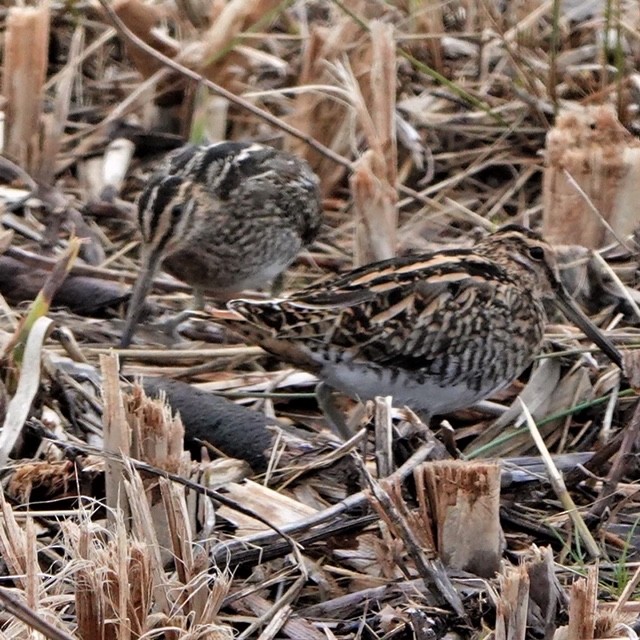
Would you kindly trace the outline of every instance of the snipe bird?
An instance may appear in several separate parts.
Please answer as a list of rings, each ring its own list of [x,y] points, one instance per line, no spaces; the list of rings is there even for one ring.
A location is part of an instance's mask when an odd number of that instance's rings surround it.
[[[227,305],[246,319],[230,320],[231,328],[253,343],[300,368],[311,372],[330,387],[362,400],[390,394],[396,406],[407,405],[426,418],[464,408],[490,396],[514,381],[542,348],[546,318],[543,300],[552,298],[562,310],[616,365],[621,366],[621,354],[573,302],[560,280],[554,250],[537,233],[516,225],[508,225],[478,242],[473,248],[444,250],[436,252],[398,257],[364,266],[309,287],[284,299],[267,301],[233,300]]]
[[[260,286],[276,278],[289,266],[301,249],[314,241],[321,226],[322,212],[318,179],[307,163],[291,154],[255,143],[225,142],[206,146],[186,146],[170,154],[142,191],[138,201],[138,222],[142,236],[141,269],[131,295],[121,346],[129,346],[154,277],[160,266],[177,278],[193,286],[196,292],[206,290],[225,297],[243,290]]]

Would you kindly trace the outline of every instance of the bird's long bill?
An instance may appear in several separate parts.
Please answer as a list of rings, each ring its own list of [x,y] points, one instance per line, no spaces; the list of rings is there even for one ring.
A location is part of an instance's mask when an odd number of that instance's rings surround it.
[[[609,339],[606,338],[602,333],[581,310],[571,298],[564,288],[557,291],[556,301],[561,310],[566,316],[570,320],[583,331],[586,336],[599,347],[606,356],[615,364],[622,369],[622,355]]]
[[[144,255],[142,261],[142,267],[132,291],[128,307],[125,326],[119,345],[123,348],[129,347],[144,306],[145,299],[151,288],[154,277],[159,267],[161,255],[159,252],[152,252]]]

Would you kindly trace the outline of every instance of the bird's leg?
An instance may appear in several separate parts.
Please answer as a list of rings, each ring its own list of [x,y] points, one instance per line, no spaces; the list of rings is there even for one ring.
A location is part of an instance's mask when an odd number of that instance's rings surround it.
[[[278,297],[282,292],[284,288],[285,278],[284,272],[281,272],[273,278],[271,285],[270,293],[273,298]]]
[[[178,328],[183,322],[195,317],[208,317],[203,314],[204,306],[204,297],[202,289],[193,287],[193,301],[192,308],[183,309],[165,320],[154,324],[154,327],[158,329],[173,339],[179,339]]]
[[[315,389],[318,406],[319,406],[332,431],[342,439],[346,441],[353,435],[346,422],[342,414],[335,404],[332,394],[333,390],[330,386],[323,382],[319,382]]]
[[[193,310],[200,311],[204,310],[205,304],[204,291],[198,287],[193,287]]]
[[[192,309],[184,309],[171,317],[156,324],[155,327],[159,329],[164,333],[174,339],[178,339],[179,335],[177,330],[180,324],[194,317],[207,317],[200,311]]]

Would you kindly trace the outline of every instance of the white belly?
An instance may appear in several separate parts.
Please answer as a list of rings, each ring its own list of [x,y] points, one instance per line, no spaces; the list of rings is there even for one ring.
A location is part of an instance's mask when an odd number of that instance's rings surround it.
[[[371,366],[352,362],[325,364],[320,377],[330,385],[356,399],[365,400],[372,399],[377,396],[392,396],[394,407],[407,406],[416,411],[430,415],[446,413],[467,407],[491,395],[506,385],[508,381],[503,380],[485,384],[479,389],[471,389],[465,384],[448,384],[444,386],[432,377],[424,376],[406,370],[395,374],[389,369],[375,368]]]

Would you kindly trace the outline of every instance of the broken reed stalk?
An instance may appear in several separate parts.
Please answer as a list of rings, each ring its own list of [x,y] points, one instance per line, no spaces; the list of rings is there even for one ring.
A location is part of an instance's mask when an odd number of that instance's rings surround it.
[[[499,569],[504,547],[504,539],[499,519],[500,495],[500,466],[494,462],[472,462],[452,460],[441,460],[420,465],[414,472],[419,503],[424,520],[431,522],[435,532],[436,548],[445,566],[470,572],[485,578],[492,577]]]
[[[165,394],[161,392],[157,399],[147,397],[143,389],[139,384],[135,384],[130,393],[125,396],[125,412],[126,420],[131,429],[131,447],[132,457],[160,469],[176,474],[189,471],[184,466],[184,427],[179,416],[173,416],[171,408],[167,404]]]
[[[36,529],[32,516],[27,516],[25,524],[22,528],[18,523],[11,505],[5,500],[4,491],[0,490],[0,552],[6,567],[7,578],[13,582],[13,589],[1,589],[0,600],[3,609],[7,609],[12,615],[7,621],[6,615],[2,615],[2,638],[31,637],[33,629],[39,630],[48,638],[68,640],[68,636],[50,624],[51,617],[50,603],[45,604],[43,600],[48,594],[38,559],[39,546],[36,536]],[[42,609],[46,610],[46,616],[40,615]]]
[[[147,497],[144,484],[138,471],[130,462],[125,465],[127,478],[124,484],[130,506],[132,530],[137,539],[141,541],[148,551],[150,568],[150,585],[156,605],[161,612],[168,613],[171,609],[172,596],[166,588],[164,567],[168,557],[159,541],[159,535],[166,539],[169,534],[156,528],[157,520],[154,519],[150,502]]]
[[[129,534],[121,511],[114,516],[114,525],[111,532],[98,531],[88,518],[81,520],[79,524],[72,526],[68,524],[64,527],[72,561],[78,564],[74,573],[75,587],[74,591],[77,619],[77,635],[81,639],[100,638],[107,640],[116,640],[123,637],[139,637],[149,629],[149,617],[152,605],[149,569],[149,551],[144,544],[134,539]]]
[[[66,575],[60,578],[65,588],[73,590],[77,624],[76,637],[91,640],[98,637],[108,640],[147,637],[163,631],[166,638],[183,638],[190,632],[196,637],[205,637],[232,639],[231,629],[218,622],[219,611],[229,591],[229,577],[211,570],[204,550],[198,555],[194,554],[193,530],[185,516],[185,498],[183,489],[165,479],[160,480],[165,505],[171,515],[166,519],[176,555],[168,566],[158,540],[144,486],[138,473],[130,464],[124,464],[126,479],[124,484],[131,507],[131,527],[125,522],[122,510],[115,513],[113,526],[108,531],[98,528],[92,518],[93,514],[81,512],[77,523],[69,520],[62,523],[64,547],[67,551]],[[60,606],[66,613],[68,606],[63,599]]]
[[[165,516],[162,520],[164,531],[159,528],[159,521],[147,497],[148,492],[139,473],[129,464],[127,470],[126,488],[132,515],[132,528],[136,537],[147,551],[148,560],[149,589],[152,594],[154,607],[166,621],[173,621],[181,629],[216,628],[223,638],[231,637],[230,630],[217,622],[218,613],[231,585],[227,574],[211,569],[206,548],[195,547],[192,519],[187,517],[185,490],[166,479],[160,477],[159,482]],[[169,580],[165,568],[167,557],[166,549],[172,549],[171,562],[178,568]]]
[[[533,544],[527,552],[523,562],[529,578],[529,608],[527,620],[529,631],[535,633],[537,637],[550,638],[556,627],[557,613],[560,607],[565,601],[565,595],[556,574],[552,547],[548,546],[541,548]]]
[[[299,87],[309,86],[317,89],[296,93],[291,104],[291,112],[286,121],[298,130],[341,156],[349,155],[355,132],[355,123],[353,110],[349,104],[350,97],[338,83],[335,69],[347,58],[355,76],[369,73],[371,59],[362,55],[364,43],[368,43],[368,34],[348,16],[333,7],[332,24],[330,28],[312,23],[302,52],[301,68],[297,81]],[[301,137],[289,135],[287,141],[288,149],[307,160],[319,177],[322,191],[325,197],[331,196],[346,174],[345,164],[338,162],[308,145]],[[352,2],[353,11],[363,8],[364,2]]]
[[[103,413],[104,451],[118,455],[105,457],[105,488],[108,519],[113,527],[116,522],[116,515],[121,508],[124,514],[130,513],[124,486],[124,468],[118,457],[123,456],[129,457],[131,448],[131,430],[126,419],[123,398],[120,388],[118,355],[112,354],[101,354],[99,358],[102,378],[104,412]]]
[[[575,580],[571,585],[569,607],[569,622],[566,636],[568,640],[575,638],[582,640],[593,640],[596,622],[598,579],[598,567],[589,567],[587,577]]]
[[[130,430],[131,438],[131,456],[137,460],[169,473],[186,477],[190,475],[189,463],[190,459],[189,454],[184,452],[184,427],[178,415],[173,416],[171,408],[167,404],[165,394],[161,392],[157,399],[147,397],[140,385],[135,383],[131,392],[125,395],[124,402],[125,418]],[[163,501],[157,478],[141,472],[144,494],[148,500],[151,516],[153,521],[151,525],[156,532],[160,546],[166,550],[175,546],[169,536],[172,529],[167,521],[172,515]],[[195,523],[186,521],[187,516],[186,509],[182,515],[184,526],[191,525],[195,528]]]
[[[395,480],[386,479],[379,482],[364,472],[370,488],[369,501],[391,534],[403,542],[407,553],[413,562],[416,570],[422,578],[426,587],[438,602],[447,604],[461,617],[465,617],[465,611],[460,596],[452,583],[440,558],[436,557],[428,519],[424,518],[424,512],[420,513],[412,512],[401,496],[401,485]],[[406,568],[401,567],[406,576],[410,573]]]
[[[543,186],[543,233],[550,241],[565,244],[581,244],[590,248],[599,248],[613,237],[624,238],[635,230],[637,223],[637,204],[640,197],[640,142],[618,121],[613,108],[605,105],[583,108],[560,114],[555,125],[547,134]]]
[[[55,177],[57,159],[61,148],[71,106],[73,88],[77,75],[85,40],[83,27],[77,27],[72,38],[67,63],[59,75],[55,88],[55,95],[53,103],[53,111],[43,116],[43,132],[41,160],[37,177],[44,185],[52,185]]]
[[[379,397],[375,398],[375,451],[377,467],[377,474],[379,478],[384,478],[389,476],[394,472],[393,449],[393,437],[394,435],[391,415],[392,411],[392,399],[390,395],[383,398]]]
[[[6,103],[5,143],[4,152],[31,174],[37,174],[40,164],[40,144],[41,118],[43,110],[43,88],[46,78],[49,48],[50,8],[49,1],[45,0],[36,7],[10,7],[7,17],[4,41],[4,53],[2,93]]]
[[[187,507],[185,488],[177,485],[165,478],[136,471],[132,464],[126,464],[123,470],[123,486],[126,492],[131,519],[131,528],[136,539],[141,541],[147,551],[145,565],[137,565],[137,570],[148,577],[149,590],[167,617],[175,610],[181,611],[179,617],[186,624],[190,619],[201,625],[215,625],[218,611],[227,592],[228,580],[207,573],[209,565],[205,553],[194,554],[193,533],[195,529],[195,522]],[[184,450],[184,428],[179,416],[174,416],[162,393],[158,399],[148,398],[140,385],[134,385],[132,392],[126,397],[122,411],[131,441],[131,453],[135,459],[175,476],[186,477],[190,475],[189,456]],[[177,583],[172,585],[172,594],[167,591],[164,565],[169,560],[177,566]],[[105,413],[114,402],[105,403]],[[143,598],[141,593],[138,600],[145,601],[152,597]],[[120,397],[116,409],[120,413]]]
[[[529,577],[525,566],[521,565],[517,567],[508,566],[499,576],[499,598],[496,604],[496,619],[495,640],[525,640],[526,634],[529,593]]]
[[[397,67],[393,26],[379,21],[372,21],[370,28],[371,67],[369,73],[357,78],[352,78],[350,93],[358,119],[368,149],[355,164],[354,172],[350,178],[350,185],[356,217],[355,246],[355,266],[394,257],[397,247],[397,229],[398,221],[396,184],[397,178],[397,151],[395,119],[395,90]]]

